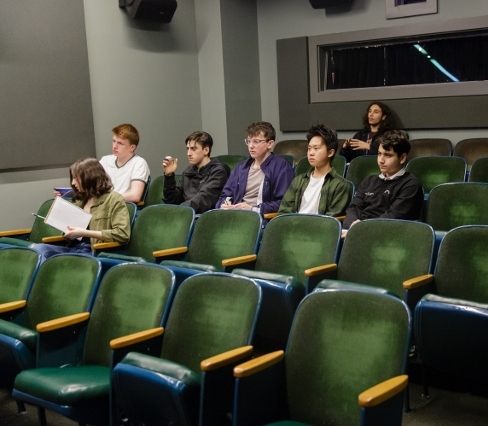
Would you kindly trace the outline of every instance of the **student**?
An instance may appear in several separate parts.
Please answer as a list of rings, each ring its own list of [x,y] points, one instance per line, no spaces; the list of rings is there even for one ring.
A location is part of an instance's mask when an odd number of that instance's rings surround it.
[[[112,143],[112,155],[103,156],[100,161],[102,165],[112,181],[114,191],[123,195],[125,201],[135,202],[139,202],[141,199],[150,174],[150,170],[146,161],[138,155],[134,154],[139,142],[139,134],[136,128],[130,124],[121,124],[112,129],[113,136]]]
[[[216,206],[223,209],[243,209],[252,210],[264,214],[278,211],[280,203],[294,176],[293,168],[284,158],[274,155],[271,151],[275,141],[276,133],[272,125],[267,122],[256,122],[248,126],[245,142],[248,147],[250,158],[237,164],[224,187]]]
[[[66,241],[65,245],[34,244],[30,245],[42,254],[43,260],[58,253],[92,253],[92,244],[103,242],[110,242],[115,241],[123,244],[127,243],[130,237],[130,220],[128,210],[122,195],[112,190],[111,180],[97,159],[87,157],[76,161],[70,168],[71,185],[74,193],[72,202],[79,207],[92,214],[88,229],[68,227],[69,231],[64,234]]]
[[[348,163],[353,159],[359,156],[366,155],[376,155],[378,152],[378,139],[384,132],[395,128],[395,120],[389,107],[385,104],[381,102],[372,102],[369,105],[363,117],[363,129],[358,132],[351,138],[345,141],[340,152],[346,159]]]
[[[185,142],[187,150],[187,155],[190,166],[183,171],[181,180],[177,185],[174,174],[177,168],[178,163],[178,159],[167,155],[163,161],[163,168],[165,177],[163,191],[163,199],[165,203],[186,205],[192,207],[196,213],[202,213],[213,208],[229,176],[230,169],[219,161],[210,157],[213,141],[211,135],[202,131],[195,131],[186,138]]]
[[[307,158],[312,167],[308,172],[295,177],[282,200],[278,213],[302,213],[321,214],[333,216],[343,216],[352,198],[352,186],[341,176],[335,170],[330,164],[337,150],[338,142],[336,132],[323,125],[312,126],[307,135],[308,145]]]
[[[378,157],[378,163],[381,174],[367,177],[360,185],[350,205],[347,209],[343,227],[346,231],[360,220],[374,218],[385,218],[415,220],[420,218],[423,199],[423,190],[420,181],[404,169],[410,147],[407,132],[399,130],[393,130],[383,134],[379,140]],[[344,238],[347,231],[343,232]]]

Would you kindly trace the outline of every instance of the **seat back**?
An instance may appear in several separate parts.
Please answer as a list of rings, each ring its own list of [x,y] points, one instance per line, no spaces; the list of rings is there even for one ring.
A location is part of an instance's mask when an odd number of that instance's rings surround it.
[[[187,246],[194,219],[194,211],[191,207],[176,205],[162,204],[145,207],[138,216],[133,228],[127,250],[127,255],[141,257],[150,262],[153,261],[153,251],[176,247]]]
[[[131,229],[133,227],[137,211],[137,206],[135,203],[131,202],[126,202],[126,205],[128,209],[129,215]]]
[[[231,210],[215,209],[203,213],[196,222],[189,246],[187,254],[184,260],[190,262],[215,266],[218,270],[222,270],[222,260],[228,258],[251,254],[256,252],[258,240],[261,228],[261,216],[256,212],[245,210]]]
[[[418,139],[411,139],[410,142],[411,147],[408,156],[408,161],[418,157],[429,156],[433,155],[436,156],[451,156],[453,150],[452,143],[449,139],[441,138],[420,138]]]
[[[471,168],[472,164],[479,158],[488,156],[488,138],[470,138],[459,141],[454,147],[453,155],[463,157],[466,161],[468,165],[468,168]]]
[[[306,279],[304,272],[306,269],[329,263],[336,263],[341,231],[341,224],[337,219],[327,216],[303,214],[283,214],[271,220],[265,229],[256,262],[256,270],[292,276],[305,285]]]
[[[34,250],[27,248],[13,247],[11,248],[5,248],[0,250],[0,303],[5,303],[14,301],[27,299],[31,286],[37,272],[40,262],[40,255]]]
[[[437,231],[448,231],[456,227],[464,225],[477,224],[488,225],[488,183],[448,183],[439,185],[432,189],[427,204],[425,222],[429,224]]]
[[[145,207],[153,205],[164,204],[162,199],[163,193],[164,179],[164,175],[160,175],[162,176],[158,176],[152,180],[148,188],[147,195],[145,199]]]
[[[285,359],[287,403],[291,420],[311,424],[360,424],[361,411],[357,401],[360,393],[376,384],[405,372],[410,329],[410,315],[407,306],[401,301],[388,295],[364,291],[339,290],[341,291],[321,291],[310,294],[301,303],[297,310],[290,334]]]
[[[361,182],[367,177],[373,175],[379,175],[380,171],[377,162],[377,155],[365,155],[354,158],[349,165],[347,169],[346,175],[346,179],[352,181],[357,189]]]
[[[308,145],[308,140],[284,140],[279,142],[275,143],[273,150],[273,154],[288,154],[293,156],[297,160],[307,155]]]
[[[144,263],[125,263],[113,267],[104,276],[92,310],[86,337],[83,356],[83,364],[109,366],[111,352],[109,343],[112,339],[163,325],[167,317],[174,290],[174,274],[169,270],[159,265]]]
[[[465,180],[467,167],[466,161],[460,157],[444,156],[426,156],[415,158],[407,163],[406,170],[411,173],[421,181],[423,188],[425,194],[429,194],[434,187],[440,184],[450,182],[464,182]]]
[[[222,163],[227,165],[230,169],[230,171],[233,171],[235,167],[238,163],[247,159],[248,158],[246,155],[236,154],[228,154],[226,155],[219,155],[214,158],[216,158]]]
[[[453,229],[446,234],[441,243],[435,273],[435,293],[441,296],[481,303],[488,304],[488,272],[486,259],[488,259],[488,226],[476,225],[469,225]]]
[[[295,157],[293,155],[289,154],[276,154],[276,155],[281,157],[287,161],[292,167],[294,169],[296,165]]]
[[[483,157],[474,161],[469,174],[469,182],[483,182],[488,183],[488,157]]]
[[[386,219],[371,219],[356,223],[349,231],[344,242],[338,267],[338,279],[351,282],[386,288],[393,294],[402,299],[404,298],[403,281],[429,273],[431,266],[434,243],[434,230],[428,225],[420,222]]]
[[[146,204],[147,197],[149,189],[151,182],[151,176],[148,176],[148,179],[146,183],[145,184],[144,188],[140,201],[136,203],[136,205],[138,209],[142,209]]]
[[[41,265],[35,278],[25,311],[23,326],[34,330],[37,324],[57,318],[90,310],[97,290],[101,267],[98,260],[90,256],[74,254],[61,254],[49,258]]]
[[[176,294],[166,326],[163,340],[162,357],[186,366],[195,372],[200,371],[200,362],[204,359],[226,351],[250,344],[253,334],[261,299],[261,290],[255,282],[247,278],[223,273],[204,273],[190,277],[181,285]]]
[[[331,164],[334,168],[341,176],[345,176],[346,166],[346,157],[336,154],[333,159]],[[298,161],[297,166],[295,170],[295,176],[308,172],[312,166],[309,164],[307,155]]]

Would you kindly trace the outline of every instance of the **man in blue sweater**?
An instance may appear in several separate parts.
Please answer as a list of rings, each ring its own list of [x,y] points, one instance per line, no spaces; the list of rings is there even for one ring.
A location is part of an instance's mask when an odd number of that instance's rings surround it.
[[[410,146],[408,135],[405,131],[397,130],[391,130],[383,134],[379,141],[378,164],[381,174],[367,177],[360,185],[351,203],[346,211],[346,217],[343,224],[343,239],[348,229],[361,220],[373,218],[383,218],[416,220],[420,218],[423,200],[423,189],[420,181],[410,173],[406,172],[405,167]]]
[[[264,214],[278,211],[282,199],[294,177],[294,173],[290,164],[281,157],[274,155],[271,151],[275,141],[276,133],[272,125],[267,122],[257,122],[248,126],[245,142],[248,147],[250,157],[246,160],[237,164],[224,187],[215,208],[230,209],[243,209],[252,210]]]

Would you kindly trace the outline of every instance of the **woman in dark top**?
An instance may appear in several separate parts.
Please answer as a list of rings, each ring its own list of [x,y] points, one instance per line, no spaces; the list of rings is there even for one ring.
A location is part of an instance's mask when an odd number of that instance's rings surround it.
[[[358,132],[351,139],[346,139],[340,152],[346,159],[348,163],[353,159],[362,155],[377,155],[378,151],[378,142],[377,138],[385,132],[395,128],[395,120],[389,107],[384,103],[375,101],[370,103],[363,117],[363,129]]]

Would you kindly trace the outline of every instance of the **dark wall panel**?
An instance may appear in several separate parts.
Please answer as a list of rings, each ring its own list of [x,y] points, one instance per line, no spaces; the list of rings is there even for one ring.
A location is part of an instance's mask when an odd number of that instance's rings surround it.
[[[361,119],[369,102],[362,101],[309,103],[309,77],[307,51],[307,37],[277,40],[280,129],[285,132],[298,132],[307,131],[312,124],[323,123],[337,130],[357,130],[362,126]],[[455,97],[438,97],[415,99],[371,99],[384,101],[393,109],[399,119],[399,127],[408,129],[475,128],[481,128],[488,127],[488,96],[457,96]]]
[[[95,156],[95,147],[83,3],[82,1],[51,0],[0,0],[0,112],[1,122],[0,143],[2,150],[0,157],[0,170],[50,167],[69,164],[84,155]]]

